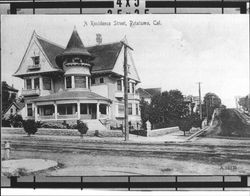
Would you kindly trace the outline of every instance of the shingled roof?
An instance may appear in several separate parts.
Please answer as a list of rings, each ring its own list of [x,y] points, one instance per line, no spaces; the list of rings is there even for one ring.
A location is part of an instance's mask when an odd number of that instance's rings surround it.
[[[87,91],[63,91],[56,93],[45,96],[41,96],[37,98],[32,100],[34,102],[38,102],[54,100],[75,100],[79,99],[84,100],[101,100],[110,101],[109,99],[97,94],[93,92]]]
[[[103,70],[108,71],[112,71],[122,48],[122,44],[121,42],[118,42],[109,44],[102,45],[98,45],[90,47],[87,47],[88,51],[96,58],[92,61],[93,63],[92,72],[103,71]]]
[[[46,39],[34,33],[45,54],[50,62],[51,66],[55,70],[53,71],[62,70],[62,67],[58,66],[56,62],[56,57],[61,55],[64,54],[72,54],[76,52],[87,52],[84,54],[90,54],[90,55],[95,58],[91,61],[93,64],[92,69],[92,73],[107,72],[111,72],[113,69],[120,53],[123,46],[121,42],[117,42],[86,47],[85,48],[77,32],[75,31],[74,30],[69,41],[65,50],[65,48]],[[17,76],[24,75],[27,73],[19,73],[20,66],[15,73],[14,75]],[[79,51],[79,47],[81,48]]]
[[[59,68],[56,63],[55,58],[56,56],[64,51],[64,48],[60,47],[59,46],[52,43],[41,38],[42,37],[37,37],[38,40],[43,49],[46,54],[46,55],[49,59],[50,63],[52,64],[53,68],[59,69]]]

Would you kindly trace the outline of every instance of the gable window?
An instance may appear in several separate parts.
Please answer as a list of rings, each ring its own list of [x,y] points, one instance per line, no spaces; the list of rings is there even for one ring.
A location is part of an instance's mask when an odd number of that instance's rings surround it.
[[[34,87],[35,89],[39,89],[40,88],[39,79],[40,78],[35,78],[34,81]]]
[[[67,76],[66,79],[66,88],[72,88],[71,76]]]
[[[132,115],[132,103],[128,103],[128,115]]]
[[[95,78],[91,78],[91,84],[95,84]]]
[[[76,76],[74,77],[75,79],[75,88],[86,88],[86,76]]]
[[[100,78],[100,83],[104,83],[104,78]]]
[[[11,108],[10,111],[11,114],[13,114],[13,108]]]
[[[28,89],[32,89],[31,79],[26,79],[26,88]]]
[[[122,84],[121,80],[117,80],[117,89],[118,91],[122,91]]]
[[[40,56],[34,56],[33,58],[32,56],[33,64],[33,65],[38,66],[40,63]]]
[[[46,90],[51,90],[51,79],[48,77],[43,77],[43,89]]]
[[[130,67],[132,66],[128,65],[127,66],[127,72],[130,73]]]
[[[32,104],[27,104],[27,116],[32,116],[33,115],[32,112],[33,114],[32,109]]]

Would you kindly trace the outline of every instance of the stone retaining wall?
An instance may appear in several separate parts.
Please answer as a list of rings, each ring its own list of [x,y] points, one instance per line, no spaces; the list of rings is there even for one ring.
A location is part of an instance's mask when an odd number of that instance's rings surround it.
[[[179,128],[180,127],[175,126],[177,127],[172,127],[159,129],[151,130],[147,130],[147,137],[152,137],[164,135],[179,131],[180,131]]]
[[[36,135],[46,135],[71,136],[80,136],[80,134],[77,129],[61,129],[43,128],[38,128],[38,130],[36,133]],[[121,130],[109,130],[107,131],[99,131],[100,136],[105,137],[122,137],[123,135]],[[24,128],[18,128],[2,127],[1,129],[1,133],[10,134],[26,134],[26,132],[22,129]],[[95,132],[96,131],[89,130],[86,135],[89,136],[94,136]]]

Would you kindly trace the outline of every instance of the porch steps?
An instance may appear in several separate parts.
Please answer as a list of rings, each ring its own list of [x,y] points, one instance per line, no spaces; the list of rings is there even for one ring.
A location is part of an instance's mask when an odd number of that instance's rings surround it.
[[[107,131],[107,129],[99,120],[95,119],[94,120],[92,119],[90,120],[81,120],[85,123],[86,123],[90,131],[96,131],[94,130],[103,131]]]

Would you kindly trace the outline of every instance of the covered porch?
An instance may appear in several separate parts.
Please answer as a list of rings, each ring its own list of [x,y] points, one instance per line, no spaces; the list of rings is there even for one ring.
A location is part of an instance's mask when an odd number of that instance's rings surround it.
[[[73,101],[57,101],[53,102],[39,102],[35,104],[35,110],[34,108],[35,116],[35,120],[37,121],[64,120],[95,119],[109,119],[110,117],[110,104],[106,102],[102,101],[95,101],[90,102],[78,101],[77,102]]]

